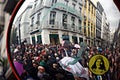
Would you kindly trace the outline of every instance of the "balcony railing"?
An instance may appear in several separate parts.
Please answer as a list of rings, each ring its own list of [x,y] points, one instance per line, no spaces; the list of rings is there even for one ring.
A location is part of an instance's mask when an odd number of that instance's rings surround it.
[[[44,28],[51,29],[63,30],[68,31],[81,33],[80,29],[79,31],[79,26],[74,25],[73,27],[71,24],[66,24],[65,26],[61,25],[63,24],[59,22],[55,22],[55,24],[52,24],[52,25],[48,23],[48,20],[46,26],[42,27]]]
[[[55,22],[54,24],[49,24],[49,22],[48,20],[45,24],[41,24],[37,25],[37,24],[30,25],[30,32],[32,32],[39,29],[47,29],[60,30],[72,32],[76,32],[77,33],[82,34],[82,32],[79,28],[79,26],[74,25],[74,26],[71,24],[66,24],[64,27],[63,24],[59,22]],[[81,27],[81,29],[82,29],[82,28]]]
[[[54,3],[52,6],[51,3],[49,3],[45,6],[50,7],[52,8],[50,9],[54,9],[55,8],[59,10],[66,11],[77,16],[79,16],[79,12],[75,9],[70,6],[68,6],[65,4],[60,2],[56,2],[58,3]]]

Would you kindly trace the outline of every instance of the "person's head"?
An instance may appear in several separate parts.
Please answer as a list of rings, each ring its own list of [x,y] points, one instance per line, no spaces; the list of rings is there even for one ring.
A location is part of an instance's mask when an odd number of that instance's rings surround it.
[[[102,70],[105,70],[105,67],[103,59],[101,56],[98,56],[95,61],[92,67],[92,69],[94,69],[98,68]]]
[[[55,63],[53,63],[53,68],[57,68],[58,65]]]
[[[73,48],[72,52],[74,55],[77,54],[76,50],[74,49]]]
[[[62,51],[58,50],[58,54],[61,54],[61,52]]]
[[[45,68],[41,66],[38,66],[38,71],[42,73],[45,72]]]
[[[54,48],[49,48],[49,52],[51,53],[55,53]]]
[[[32,65],[33,63],[33,67],[37,68],[38,67],[38,63],[34,61],[33,61]]]

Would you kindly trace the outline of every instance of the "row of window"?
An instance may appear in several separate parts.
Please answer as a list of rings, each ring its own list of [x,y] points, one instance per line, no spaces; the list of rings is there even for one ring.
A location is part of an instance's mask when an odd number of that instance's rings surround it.
[[[39,22],[41,15],[41,13],[38,13],[37,16],[37,22],[36,20],[37,24],[40,24],[40,20]],[[33,16],[31,19],[31,25],[32,27],[35,22],[35,20]]]
[[[56,13],[55,11],[51,11],[50,14],[49,24],[54,25],[55,25]],[[62,16],[62,25],[64,28],[68,28],[67,27],[68,22],[67,21],[68,15],[64,13]],[[72,27],[74,28],[75,27],[75,23],[76,19],[74,16],[71,16]],[[39,22],[40,18],[41,13],[40,12],[37,16],[37,23],[38,21],[40,25],[40,20]],[[78,22],[78,26],[81,27],[81,22],[82,22],[79,18]],[[32,26],[34,23],[34,17],[32,17],[31,22]]]
[[[92,37],[93,34],[94,36],[94,32],[92,32],[96,29],[94,28],[95,24],[94,26],[93,23],[88,22],[88,35],[90,38],[90,32]],[[86,35],[86,30],[87,24],[86,26],[86,21],[84,21],[84,35]],[[90,26],[90,24],[91,24],[91,25]]]
[[[92,14],[94,13],[95,16],[95,10],[93,6],[92,7],[89,1],[88,6],[88,11],[91,11]],[[87,8],[87,0],[85,0],[85,4],[84,7]],[[91,10],[90,9],[91,7]]]
[[[72,0],[73,2],[72,1],[72,6],[75,10],[76,4],[77,6],[77,0]],[[51,0],[51,6],[53,6],[56,2],[57,4],[57,0]],[[65,5],[68,5],[69,1],[70,0],[64,0]],[[42,1],[44,0],[41,0],[40,3],[41,6],[44,2]],[[35,8],[37,4],[37,0],[34,5]],[[81,7],[81,3],[78,3],[80,5]]]
[[[56,16],[56,12],[55,11],[51,11],[50,14],[49,24],[54,25],[55,23]],[[67,14],[63,14],[62,17],[62,26],[65,28],[67,28],[67,22],[68,24],[67,20],[68,16]],[[74,16],[71,16],[72,27],[74,28],[75,26],[75,20],[76,20]],[[78,23],[79,27],[80,25],[79,30],[81,30],[81,20],[79,20]],[[57,2],[57,0],[52,0],[52,2],[53,4]],[[40,19],[40,14],[38,14],[38,16],[37,20],[39,21]],[[67,6],[69,1],[67,0],[66,0],[65,0],[66,4]],[[32,25],[34,22],[34,16],[31,21],[32,21]],[[73,6],[74,9],[76,5],[75,3],[72,4]],[[84,29],[84,33],[86,33],[86,26]],[[80,12],[82,10],[81,6],[80,8],[79,6]],[[92,8],[93,10],[93,6],[91,6]],[[84,24],[85,26],[87,25],[85,24]],[[40,23],[41,22],[39,22],[39,23]]]
[[[101,38],[101,32],[100,31],[96,29],[96,36],[97,38]]]
[[[54,6],[52,5],[58,1],[56,0],[51,0],[51,5]],[[44,1],[43,3],[44,0],[40,0],[39,4],[40,3],[39,5],[43,5]],[[38,0],[36,0],[34,5],[34,9],[35,8],[38,2]]]
[[[100,29],[101,31],[101,24],[102,24],[97,18],[96,21],[96,28]]]
[[[54,25],[55,23],[56,12],[52,11],[51,10],[50,17],[49,24]],[[66,30],[67,28],[67,24],[68,24],[67,20],[68,16],[67,14],[63,14],[62,17],[62,25]],[[71,16],[71,19],[72,27],[75,28],[75,20],[76,20],[74,16]],[[81,25],[81,20],[79,18],[78,23],[79,28],[81,31],[81,27],[80,29]]]

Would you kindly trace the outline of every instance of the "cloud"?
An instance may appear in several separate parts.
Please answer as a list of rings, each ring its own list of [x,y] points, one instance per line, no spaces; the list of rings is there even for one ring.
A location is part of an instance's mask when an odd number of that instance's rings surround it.
[[[118,9],[114,3],[113,0],[99,0],[99,1],[103,7],[106,14],[108,20],[110,24],[110,27],[111,31],[115,30],[118,26],[118,25],[120,18],[120,13]]]

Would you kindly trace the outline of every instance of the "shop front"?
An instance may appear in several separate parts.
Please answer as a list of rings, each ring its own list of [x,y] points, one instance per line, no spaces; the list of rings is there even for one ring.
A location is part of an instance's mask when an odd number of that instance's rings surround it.
[[[60,43],[59,39],[59,35],[57,34],[49,34],[50,42],[50,44],[55,44],[53,45],[58,44]]]
[[[83,42],[83,38],[79,37],[79,43]]]
[[[76,36],[72,36],[72,42],[76,44],[78,43],[78,41]]]
[[[32,36],[32,44],[35,44],[36,43],[35,38],[35,36]]]
[[[41,35],[38,35],[37,38],[37,43],[40,44],[42,43],[42,39]]]

